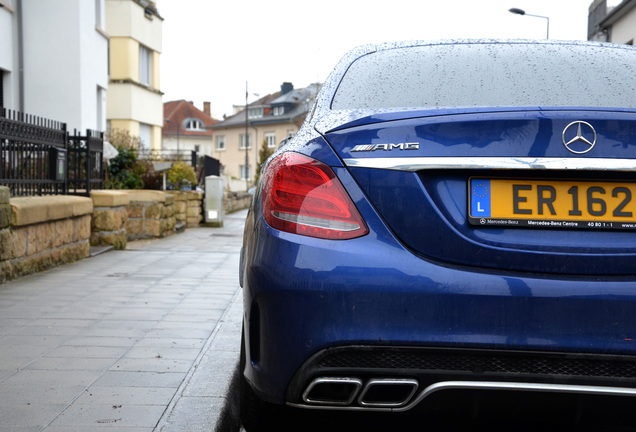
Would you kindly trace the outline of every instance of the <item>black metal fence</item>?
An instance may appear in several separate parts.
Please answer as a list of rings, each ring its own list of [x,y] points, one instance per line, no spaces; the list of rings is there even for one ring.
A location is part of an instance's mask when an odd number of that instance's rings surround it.
[[[88,130],[84,136],[77,133],[70,135],[67,130],[66,124],[16,111],[0,108],[0,185],[9,187],[11,196],[53,195],[58,194],[90,195],[90,190],[103,188],[104,171],[103,164],[103,133]]]
[[[139,154],[139,158],[156,162],[173,162],[180,161],[188,164],[194,169],[197,176],[197,182],[199,186],[204,186],[205,182],[204,180],[206,175],[219,175],[219,161],[206,155],[200,157],[196,151],[190,150],[158,150],[140,149]],[[216,168],[210,168],[216,165]]]
[[[189,150],[158,150],[141,148],[139,151],[139,158],[152,161],[164,161],[168,162],[181,161],[189,164],[196,169],[197,165],[197,152]]]
[[[205,177],[214,175],[215,176],[220,176],[221,169],[221,165],[219,160],[206,155],[204,155],[202,162],[202,166],[198,173],[198,185],[205,185]]]
[[[104,185],[103,151],[104,133],[102,132],[87,130],[85,135],[81,135],[79,131],[75,131],[74,135],[69,136],[68,147],[68,193],[75,195],[89,195],[92,189],[102,189]]]

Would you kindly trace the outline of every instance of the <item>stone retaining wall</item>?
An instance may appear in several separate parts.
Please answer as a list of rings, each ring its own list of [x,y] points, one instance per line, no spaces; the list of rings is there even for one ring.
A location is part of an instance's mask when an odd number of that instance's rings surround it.
[[[176,225],[175,210],[175,200],[173,195],[159,191],[147,190],[132,190],[128,192],[129,203],[127,210],[128,219],[126,223],[126,229],[128,236],[128,240],[155,238],[159,238],[174,234],[174,229]]]
[[[175,215],[177,224],[183,224],[188,227],[194,227],[199,225],[203,221],[202,209],[204,193],[195,191],[165,191],[174,197],[175,203]]]
[[[8,199],[9,193],[7,187],[0,187],[0,250],[0,282],[50,268],[59,265],[88,257],[90,248],[89,241],[91,233],[91,217],[93,210],[93,204],[91,198],[70,196],[23,197]],[[8,225],[6,215],[8,210],[7,203],[12,211]]]
[[[175,191],[168,191],[174,198],[174,209],[176,224],[185,226],[186,222],[187,206],[187,198],[185,192]]]
[[[145,190],[128,190],[116,191],[110,190],[92,191],[91,197],[61,196],[21,197],[11,198],[7,187],[0,186],[0,283],[17,277],[88,257],[90,252],[90,246],[112,246],[118,249],[125,249],[128,241],[140,239],[159,238],[174,234],[177,220],[176,203],[184,203],[178,216],[188,228],[198,226],[202,221],[202,211],[203,193],[194,191],[182,192],[168,192]]]
[[[198,226],[202,222],[203,218],[203,201],[204,195],[202,192],[192,191],[186,191],[187,204],[186,215],[186,227],[193,227]]]
[[[90,241],[92,246],[112,246],[116,249],[125,249],[127,242],[128,235],[127,231],[128,213],[127,209],[130,201],[128,192],[124,191],[101,190],[91,192],[91,197],[93,204],[92,232]]]
[[[12,242],[11,237],[10,221],[11,213],[9,188],[0,186],[0,284],[8,278],[11,273],[11,265],[10,260],[12,255],[10,246]]]
[[[241,210],[249,208],[252,200],[252,195],[248,193],[227,192],[224,197],[224,208],[225,214],[232,213]]]

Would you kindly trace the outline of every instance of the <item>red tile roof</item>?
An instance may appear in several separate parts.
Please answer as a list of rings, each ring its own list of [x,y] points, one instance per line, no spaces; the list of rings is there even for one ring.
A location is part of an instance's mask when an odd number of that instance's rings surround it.
[[[164,121],[162,135],[167,136],[173,136],[177,135],[188,136],[212,136],[212,130],[205,128],[220,122],[209,115],[195,107],[191,102],[183,100],[172,101],[165,102],[163,107]],[[199,119],[204,125],[205,130],[192,130],[184,128],[184,122],[188,119]]]

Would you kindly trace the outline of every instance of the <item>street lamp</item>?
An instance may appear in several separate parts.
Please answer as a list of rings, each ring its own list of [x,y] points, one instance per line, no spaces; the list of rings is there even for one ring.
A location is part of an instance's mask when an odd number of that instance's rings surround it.
[[[508,10],[511,13],[520,15],[524,15],[533,17],[544,18],[547,20],[547,28],[546,39],[549,39],[549,17],[536,15],[528,14],[523,10],[518,8],[512,8]]]
[[[250,190],[249,189],[249,155],[248,157],[249,149],[248,143],[249,141],[249,126],[248,122],[249,118],[248,99],[249,95],[248,88],[248,83],[246,80],[245,105],[245,136],[244,140],[245,150],[245,165],[246,187],[246,191]],[[257,153],[259,147],[255,146],[255,168],[258,169],[257,165]],[[254,96],[258,97],[261,96],[257,93],[253,93]],[[255,127],[255,134],[257,137],[258,131]],[[254,141],[256,142],[256,137]]]

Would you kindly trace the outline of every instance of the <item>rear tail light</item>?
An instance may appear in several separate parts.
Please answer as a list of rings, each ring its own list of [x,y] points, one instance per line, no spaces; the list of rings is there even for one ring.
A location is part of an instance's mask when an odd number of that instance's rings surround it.
[[[296,153],[288,152],[280,155],[269,164],[265,173],[263,189],[263,211],[266,222],[272,227],[282,231],[308,236],[327,239],[349,239],[367,235],[368,229],[348,194],[330,167],[318,161]]]

